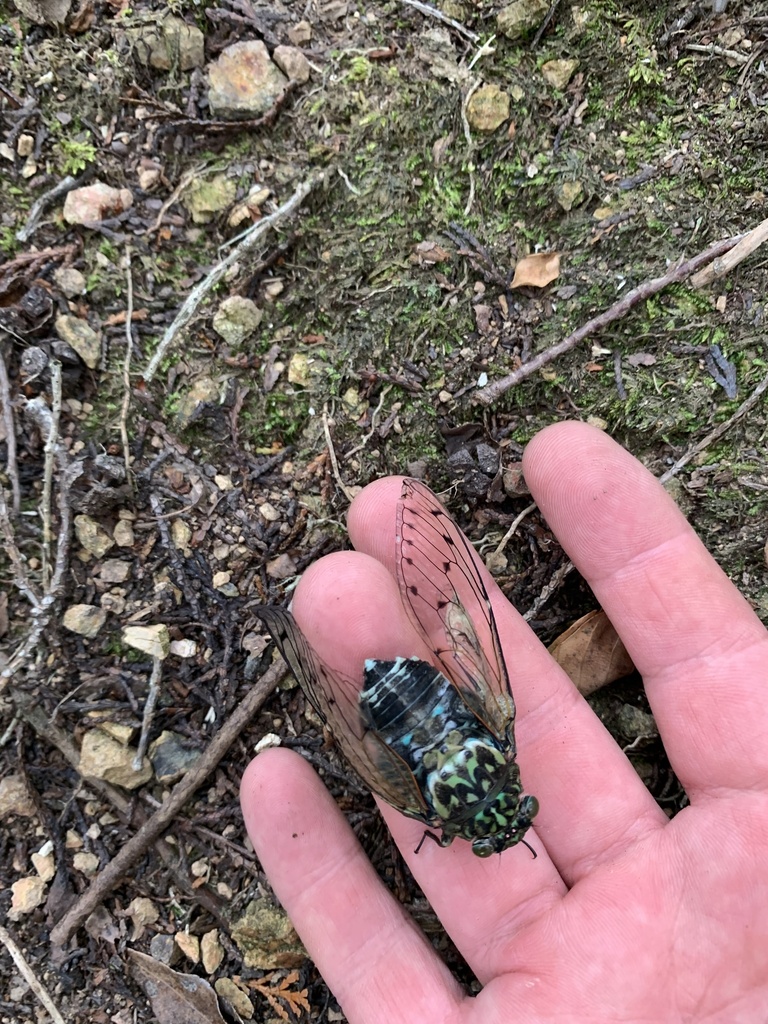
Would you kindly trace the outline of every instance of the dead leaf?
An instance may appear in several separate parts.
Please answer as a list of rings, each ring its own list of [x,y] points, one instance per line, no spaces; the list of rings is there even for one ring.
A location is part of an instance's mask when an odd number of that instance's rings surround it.
[[[537,253],[523,258],[517,263],[511,288],[516,288],[528,286],[542,288],[549,284],[559,276],[560,270],[560,257],[558,253]]]
[[[215,992],[208,982],[194,975],[178,973],[151,957],[134,950],[127,950],[131,972],[134,978],[141,986],[150,1001],[153,1013],[161,1024],[224,1024]]]
[[[582,694],[586,696],[605,685],[625,676],[634,670],[634,665],[615,629],[605,613],[599,609],[587,614],[574,623],[553,642],[549,649],[550,654],[571,679]]]
[[[423,267],[429,266],[450,260],[450,253],[436,242],[428,240],[424,240],[413,247],[410,258],[411,262]]]
[[[634,353],[627,357],[628,364],[634,367],[641,366],[651,366],[655,364],[657,360],[653,354],[644,352]]]

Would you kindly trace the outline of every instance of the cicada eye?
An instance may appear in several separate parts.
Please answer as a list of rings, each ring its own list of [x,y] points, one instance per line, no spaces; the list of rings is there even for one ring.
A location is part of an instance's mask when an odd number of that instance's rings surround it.
[[[525,819],[529,824],[539,811],[539,803],[536,797],[532,796],[525,796],[521,802],[518,814],[518,821],[521,822]]]
[[[496,844],[494,840],[489,838],[485,838],[483,839],[475,839],[472,843],[472,850],[475,855],[482,858],[488,858],[496,852]]]

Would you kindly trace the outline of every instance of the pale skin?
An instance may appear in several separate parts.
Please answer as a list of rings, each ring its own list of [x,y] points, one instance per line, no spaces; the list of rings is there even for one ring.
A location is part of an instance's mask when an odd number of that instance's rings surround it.
[[[376,875],[323,783],[299,755],[280,749],[263,752],[246,770],[241,793],[247,829],[270,881],[351,1024],[470,1024],[574,1024],[695,1022],[699,1024],[764,1024],[768,1018],[768,634],[752,610],[712,559],[673,502],[642,465],[602,433],[579,423],[550,426],[533,439],[525,452],[524,473],[541,511],[618,630],[640,672],[664,743],[691,805],[669,822],[616,743],[494,584],[488,582],[517,704],[516,744],[525,792],[536,795],[542,808],[527,838],[539,854],[535,860],[522,845],[481,861],[461,839],[445,850],[428,841],[414,854],[424,826],[382,805],[387,824],[436,913],[485,988],[469,998]],[[293,601],[296,619],[327,663],[356,676],[365,657],[425,654],[405,615],[394,578],[394,512],[401,488],[398,478],[385,478],[364,489],[349,510],[349,534],[356,550],[324,557],[305,574]]]

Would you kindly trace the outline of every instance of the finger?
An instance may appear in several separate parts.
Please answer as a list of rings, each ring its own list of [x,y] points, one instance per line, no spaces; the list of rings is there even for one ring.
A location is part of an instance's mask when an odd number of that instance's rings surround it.
[[[482,981],[494,976],[501,969],[503,948],[497,940],[500,931],[507,935],[526,924],[564,894],[563,882],[539,843],[531,837],[540,852],[535,862],[523,846],[484,861],[473,855],[470,844],[459,839],[446,849],[426,840],[418,854],[414,852],[424,834],[425,826],[378,802],[403,856],[453,941]],[[395,580],[380,563],[361,553],[347,552],[324,557],[306,572],[296,592],[292,610],[309,641],[326,664],[360,681],[365,657],[392,658],[399,655],[427,657],[428,653],[414,632],[402,606]]]
[[[616,853],[652,828],[664,826],[667,820],[609,734],[569,680],[500,591],[488,573],[481,567],[491,598],[517,706],[516,738],[524,790],[538,797],[541,807],[535,822],[536,831],[563,877],[571,885],[603,858]],[[355,547],[366,551],[394,572],[395,550],[392,525],[401,488],[400,478],[387,478],[369,485],[357,497],[349,512],[349,532]]]
[[[694,802],[703,790],[765,786],[768,781],[768,702],[765,698],[768,660],[768,634],[741,595],[722,572],[671,499],[653,476],[636,460],[603,433],[583,424],[567,423],[543,431],[529,445],[525,457],[525,475],[550,525],[588,582],[620,634],[640,672],[673,767]]]
[[[421,932],[385,889],[334,802],[306,761],[289,751],[273,750],[260,754],[247,769],[241,785],[241,801],[249,837],[275,891],[313,959],[350,1021],[390,1024],[392,1020],[422,1024],[426,1019],[451,1020],[462,998],[461,990]]]

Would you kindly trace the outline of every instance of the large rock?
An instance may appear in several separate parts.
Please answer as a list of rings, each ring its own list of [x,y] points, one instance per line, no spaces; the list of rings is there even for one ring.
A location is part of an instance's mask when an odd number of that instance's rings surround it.
[[[236,43],[227,47],[209,68],[209,89],[208,98],[211,111],[215,116],[233,120],[257,117],[270,109],[285,89],[288,80],[271,60],[265,44],[260,40]]]

